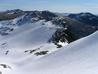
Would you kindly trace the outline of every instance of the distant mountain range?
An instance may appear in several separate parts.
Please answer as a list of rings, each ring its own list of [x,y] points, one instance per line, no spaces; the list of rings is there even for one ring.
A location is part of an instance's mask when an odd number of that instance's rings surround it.
[[[98,16],[95,15],[90,13],[81,13],[77,14],[70,14],[67,16],[73,19],[75,19],[86,24],[88,24],[94,26],[98,26]]]
[[[15,25],[13,26],[17,25],[20,26],[28,22],[29,23],[33,23],[37,22],[41,20],[45,20],[47,22],[50,22],[56,26],[59,27],[52,36],[49,40],[49,42],[52,42],[56,44],[57,45],[58,45],[57,42],[58,44],[61,40],[61,42],[65,42],[69,43],[81,38],[87,36],[91,34],[97,30],[98,30],[98,16],[95,15],[90,13],[86,13],[72,14],[68,14],[68,13],[64,15],[63,13],[61,16],[61,14],[49,12],[50,11],[25,11],[17,9],[13,10],[9,10],[4,12],[0,12],[0,20],[1,24],[0,29],[0,33],[2,36],[9,35],[10,32],[13,32],[14,28],[12,27],[6,26],[9,25]],[[16,19],[15,23],[14,21],[13,23],[13,19]],[[44,24],[45,22],[43,22],[43,26]]]

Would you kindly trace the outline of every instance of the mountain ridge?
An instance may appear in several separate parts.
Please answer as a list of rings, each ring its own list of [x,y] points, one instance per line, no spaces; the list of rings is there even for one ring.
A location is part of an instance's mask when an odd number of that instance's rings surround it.
[[[60,16],[56,14],[49,11],[24,11],[17,9],[13,10],[9,10],[1,13],[5,13],[2,15],[3,17],[3,15],[7,17],[12,16],[12,17],[5,19],[7,18],[3,19],[1,16],[1,15],[0,16],[2,20],[1,21],[1,25],[2,25],[0,29],[0,34],[4,36],[9,34],[9,33],[14,31],[15,27],[14,29],[14,26],[18,26],[22,27],[20,26],[27,23],[35,23],[41,20],[46,20],[43,22],[42,23],[44,26],[46,22],[52,22],[50,23],[61,28],[61,30],[62,32],[62,28],[64,31],[64,28],[68,28],[66,30],[67,32],[63,32],[63,33],[59,31],[59,33],[54,33],[54,35],[50,39],[49,41],[55,43],[57,45],[59,44],[57,44],[59,41],[66,42],[66,38],[67,38],[67,42],[69,43],[81,38],[87,36],[91,34],[97,30],[98,30],[98,27],[97,26],[93,26],[83,22],[76,20],[78,19],[73,19],[69,16],[72,14],[70,14],[67,16]],[[62,35],[62,34],[65,33],[65,34],[68,32],[71,33],[66,35],[69,35],[67,36],[63,36],[63,37],[61,36],[59,39],[59,36],[55,35],[55,34]],[[85,13],[79,13],[81,14],[85,14],[85,16],[92,15],[94,15],[90,13],[86,15]],[[12,28],[10,27],[13,26]],[[56,32],[58,32],[57,30]],[[9,14],[10,13],[12,14]],[[7,15],[4,15],[5,14]],[[4,25],[6,26],[3,26]],[[53,37],[54,36],[56,37]],[[52,40],[54,41],[51,41]]]

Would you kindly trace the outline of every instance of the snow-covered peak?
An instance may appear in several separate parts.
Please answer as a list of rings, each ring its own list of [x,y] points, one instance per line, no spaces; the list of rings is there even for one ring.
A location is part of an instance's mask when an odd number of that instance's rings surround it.
[[[10,14],[14,14],[18,13],[23,12],[23,11],[19,9],[15,9],[13,10],[9,10],[5,11],[5,13]]]

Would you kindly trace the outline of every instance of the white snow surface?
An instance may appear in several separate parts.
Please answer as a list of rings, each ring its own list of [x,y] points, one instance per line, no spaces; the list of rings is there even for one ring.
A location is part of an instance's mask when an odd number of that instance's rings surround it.
[[[61,48],[56,48],[56,46],[54,44],[50,43],[48,43],[48,40],[52,35],[55,31],[56,30],[56,26],[52,26],[51,24],[53,23],[49,22],[46,22],[43,20],[40,21],[35,23],[27,23],[21,26],[22,27],[17,27],[10,35],[2,37],[1,35],[0,40],[0,64],[4,64],[9,66],[12,68],[5,68],[1,66],[0,67],[0,72],[2,72],[2,74],[98,74],[98,37],[98,32],[96,32],[93,34],[89,36],[76,41],[72,43]],[[47,51],[45,50],[49,51],[48,54],[44,55],[37,56],[33,54],[41,51]],[[35,49],[36,51],[32,53],[26,52],[24,51],[28,50],[32,50]],[[43,22],[47,24],[46,25],[42,25]],[[6,54],[8,55],[5,55]]]

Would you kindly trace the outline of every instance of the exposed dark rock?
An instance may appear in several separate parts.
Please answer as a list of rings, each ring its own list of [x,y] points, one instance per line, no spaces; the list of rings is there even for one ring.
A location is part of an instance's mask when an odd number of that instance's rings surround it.
[[[58,46],[57,42],[58,44],[59,40],[61,42],[65,42],[69,43],[81,38],[89,35],[98,30],[98,27],[90,25],[85,24],[80,22],[76,20],[74,20],[68,17],[55,17],[57,18],[53,18],[52,23],[60,27],[61,28],[57,29],[58,30],[54,33],[49,41],[49,42],[53,42],[54,43]]]
[[[40,55],[45,55],[49,52],[47,51],[39,51],[41,52],[37,52],[33,55],[39,56]]]
[[[10,34],[8,33],[14,30],[13,28],[5,27],[0,27],[0,34],[3,36]]]
[[[11,67],[5,64],[0,64],[0,66],[4,67],[2,68],[7,68],[11,69]]]
[[[8,55],[9,51],[8,49],[5,54],[6,55]]]
[[[20,16],[24,15],[24,12],[21,10],[17,9],[15,10],[9,10],[4,12],[0,12],[0,21],[5,20],[10,20]]]
[[[37,50],[27,50],[23,52],[27,53],[27,52],[31,54],[32,53],[36,51]]]
[[[23,51],[26,53],[30,53],[31,54],[36,51],[40,49],[41,48],[35,48],[37,49],[29,50]]]
[[[74,14],[70,14],[69,17],[73,19],[75,19],[83,23],[94,26],[98,26],[98,16],[92,14],[87,12],[88,13],[84,13]]]

